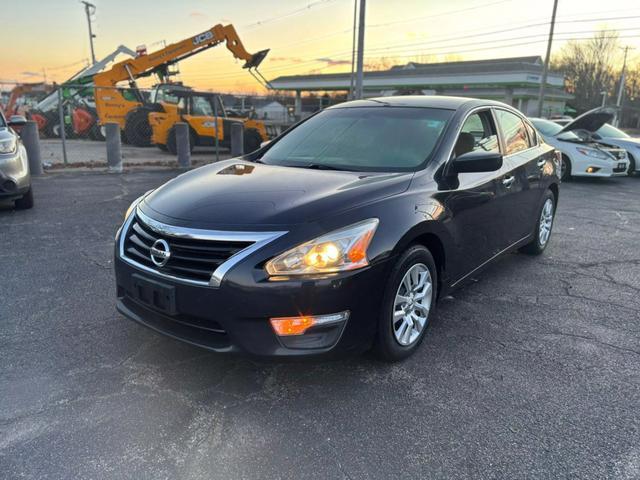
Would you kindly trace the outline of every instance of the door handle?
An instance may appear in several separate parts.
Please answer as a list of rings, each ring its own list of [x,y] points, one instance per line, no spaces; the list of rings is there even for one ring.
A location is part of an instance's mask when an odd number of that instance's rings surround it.
[[[502,181],[503,185],[507,187],[505,188],[510,188],[515,181],[515,177],[513,176],[508,176],[510,177],[505,177]]]
[[[543,168],[545,166],[546,162],[546,160],[545,159],[541,159],[537,161],[537,165],[539,168]]]

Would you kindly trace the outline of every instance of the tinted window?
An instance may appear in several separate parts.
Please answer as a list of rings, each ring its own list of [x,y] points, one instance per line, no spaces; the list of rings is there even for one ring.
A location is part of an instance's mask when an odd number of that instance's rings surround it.
[[[469,151],[499,151],[499,145],[495,127],[489,111],[471,114],[465,121],[462,128],[454,149],[455,156],[458,156]]]
[[[5,127],[6,125],[4,118],[2,114],[0,114],[0,127]]]
[[[512,154],[530,147],[526,129],[522,120],[516,115],[506,111],[497,109],[496,112],[497,116],[505,141],[507,155]]]
[[[535,146],[539,143],[538,141],[537,134],[535,130],[531,125],[526,122],[524,122],[526,130],[527,130],[529,137],[529,141],[531,146]]]
[[[429,158],[448,120],[453,114],[453,110],[423,108],[385,107],[341,108],[325,110],[290,131],[269,149],[261,159],[264,163],[277,165],[300,166],[317,165],[359,171],[403,171],[412,170],[421,165]]]

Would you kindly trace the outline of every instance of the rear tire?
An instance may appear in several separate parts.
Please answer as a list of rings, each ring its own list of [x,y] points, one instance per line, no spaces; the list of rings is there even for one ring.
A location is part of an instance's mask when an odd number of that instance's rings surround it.
[[[539,209],[534,233],[534,237],[530,243],[520,248],[521,252],[532,255],[539,255],[543,253],[549,243],[551,236],[553,224],[555,218],[556,202],[554,194],[548,189],[543,198],[542,206]]]
[[[129,143],[135,146],[142,147],[146,147],[151,146],[151,127],[149,123],[148,115],[152,110],[147,107],[138,107],[127,114],[125,124],[124,132]]]
[[[563,154],[562,156],[561,165],[561,180],[563,181],[567,181],[571,180],[572,176],[572,171],[571,162],[567,156]]]
[[[246,154],[251,153],[258,149],[263,141],[261,136],[257,129],[250,128],[244,131],[244,153]]]
[[[383,299],[382,310],[378,320],[378,326],[374,349],[375,353],[380,359],[391,362],[402,360],[413,354],[418,348],[423,340],[436,306],[438,278],[436,266],[432,256],[428,249],[420,245],[414,245],[408,249],[400,256],[389,275]],[[403,330],[404,321],[410,326]],[[417,272],[417,277],[412,277],[412,272]],[[420,279],[424,280],[424,285],[420,286]],[[407,335],[403,335],[407,330],[411,330]]]
[[[14,204],[16,209],[31,209],[34,205],[34,201],[32,188],[30,187],[27,193],[26,193],[19,199],[15,200]]]
[[[177,155],[177,144],[176,131],[175,127],[171,127],[167,134],[166,144],[166,148],[172,155]],[[189,129],[189,133],[190,153],[193,153],[196,141],[196,138],[193,130]]]

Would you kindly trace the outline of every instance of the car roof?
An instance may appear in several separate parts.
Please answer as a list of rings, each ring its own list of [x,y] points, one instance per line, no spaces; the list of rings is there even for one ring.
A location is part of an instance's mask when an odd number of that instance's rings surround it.
[[[435,108],[456,110],[462,107],[469,108],[480,106],[498,106],[512,109],[514,108],[501,102],[489,100],[464,97],[443,96],[431,95],[410,95],[406,96],[397,96],[379,97],[368,99],[358,100],[342,103],[329,108],[344,108],[370,106],[374,106],[382,104],[391,106],[406,107]]]

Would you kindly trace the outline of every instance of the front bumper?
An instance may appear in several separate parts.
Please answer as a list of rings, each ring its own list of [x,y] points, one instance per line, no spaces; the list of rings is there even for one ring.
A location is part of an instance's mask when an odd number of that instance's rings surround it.
[[[116,251],[115,266],[118,299],[117,308],[126,317],[166,335],[213,351],[225,353],[241,353],[262,357],[292,357],[337,355],[363,352],[371,346],[375,335],[389,262],[383,261],[360,270],[313,279],[278,281],[270,281],[256,273],[257,267],[241,263],[232,270],[218,288],[186,284],[155,276],[122,260]],[[268,319],[275,317],[330,314],[349,310],[349,318],[345,323],[328,327],[312,329],[298,338],[276,336]],[[137,300],[136,281],[141,276],[170,287],[175,294],[175,308],[172,313],[163,312]]]

